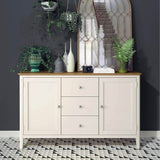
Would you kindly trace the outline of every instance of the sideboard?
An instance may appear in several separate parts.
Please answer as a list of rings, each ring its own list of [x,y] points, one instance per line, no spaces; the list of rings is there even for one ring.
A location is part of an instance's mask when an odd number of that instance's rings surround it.
[[[142,74],[135,72],[122,74],[118,73],[112,74],[99,74],[75,72],[76,73],[49,73],[45,72],[35,73],[26,72],[24,73],[19,73],[20,81],[20,149],[23,149],[23,142],[24,138],[135,138],[137,149],[140,149],[140,75]]]

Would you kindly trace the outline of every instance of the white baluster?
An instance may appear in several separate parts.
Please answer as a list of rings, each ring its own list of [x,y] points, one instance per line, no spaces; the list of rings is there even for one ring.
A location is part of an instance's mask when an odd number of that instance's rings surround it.
[[[104,67],[106,65],[105,60],[105,56],[104,41],[104,34],[103,25],[100,25],[99,32],[99,63],[101,67]]]

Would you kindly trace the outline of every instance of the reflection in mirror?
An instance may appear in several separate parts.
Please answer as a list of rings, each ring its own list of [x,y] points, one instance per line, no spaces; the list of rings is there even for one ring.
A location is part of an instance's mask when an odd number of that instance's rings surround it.
[[[79,7],[78,11],[81,13],[82,17],[82,31],[79,31],[78,36],[78,70],[81,71],[83,65],[92,65],[95,67],[112,67],[116,68],[116,61],[113,57],[114,52],[112,48],[113,42],[113,37],[114,37],[120,40],[119,41],[123,42],[127,40],[128,39],[132,38],[132,31],[131,8],[130,1],[128,0],[80,0],[79,3]],[[129,67],[131,71],[132,69],[132,62]]]

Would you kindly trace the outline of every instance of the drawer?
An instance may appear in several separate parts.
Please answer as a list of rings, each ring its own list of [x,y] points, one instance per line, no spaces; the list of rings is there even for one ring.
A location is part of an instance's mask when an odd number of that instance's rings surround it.
[[[62,134],[73,134],[80,135],[84,134],[88,135],[86,134],[97,135],[98,133],[98,116],[63,116],[62,119]]]
[[[98,96],[98,78],[62,78],[62,96]]]
[[[63,97],[62,100],[62,115],[98,115],[98,97]]]

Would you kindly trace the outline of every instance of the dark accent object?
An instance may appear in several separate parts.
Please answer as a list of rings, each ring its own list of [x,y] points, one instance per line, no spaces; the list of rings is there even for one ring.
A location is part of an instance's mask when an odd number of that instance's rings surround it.
[[[86,73],[93,73],[93,66],[83,66],[83,72]]]
[[[62,60],[59,56],[55,62],[55,71],[53,72],[60,73],[61,73],[65,71],[65,68],[63,60]]]

